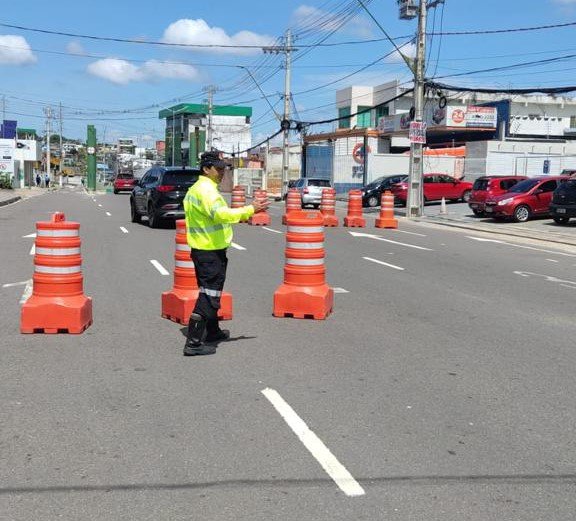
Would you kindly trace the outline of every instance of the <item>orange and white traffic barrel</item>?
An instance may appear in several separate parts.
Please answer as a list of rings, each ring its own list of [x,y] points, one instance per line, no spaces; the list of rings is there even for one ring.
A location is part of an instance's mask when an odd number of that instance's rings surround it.
[[[333,308],[333,291],[325,282],[325,261],[323,217],[319,212],[298,210],[288,214],[287,225],[284,276],[284,283],[274,292],[273,315],[277,317],[324,319],[330,314]]]
[[[231,208],[238,208],[242,207],[246,205],[246,196],[245,187],[241,185],[236,185],[238,186],[233,187],[231,198]]]
[[[366,227],[366,221],[363,216],[362,209],[362,192],[359,190],[349,190],[348,206],[348,210],[347,215],[344,219],[344,227]]]
[[[271,224],[271,218],[266,209],[251,216],[248,221],[248,224],[253,225],[257,225],[266,226]],[[254,192],[254,199],[265,203],[268,199],[267,191],[262,189],[256,189]]]
[[[173,287],[170,291],[162,293],[162,317],[186,325],[194,308],[199,295],[199,291],[194,263],[190,257],[191,249],[187,242],[186,221],[182,219],[176,221],[175,250],[174,258],[175,262]],[[231,293],[223,292],[221,299],[221,307],[217,314],[221,320],[232,320],[232,312],[233,302]]]
[[[323,216],[324,220],[324,227],[337,227],[339,224],[339,220],[335,213],[336,201],[336,193],[335,189],[331,188],[324,188],[322,191],[320,211]]]
[[[302,198],[300,192],[296,189],[289,189],[287,193],[285,208],[285,213],[282,218],[282,224],[287,224],[287,218],[288,214],[294,211],[300,211],[302,208]]]
[[[379,218],[376,219],[375,224],[376,228],[381,228],[394,229],[398,228],[398,221],[394,215],[394,196],[391,191],[386,190],[381,196],[381,206]]]
[[[92,300],[84,295],[80,236],[79,231],[80,223],[66,221],[65,216],[62,212],[55,212],[50,222],[36,222],[36,230],[33,284],[32,296],[23,304],[21,312],[21,333],[43,333],[50,334],[63,333],[80,334],[92,324]]]

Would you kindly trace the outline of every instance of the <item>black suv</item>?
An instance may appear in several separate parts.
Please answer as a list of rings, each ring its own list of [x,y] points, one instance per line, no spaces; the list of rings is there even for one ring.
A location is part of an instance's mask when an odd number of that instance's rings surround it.
[[[576,217],[576,177],[573,177],[562,184],[554,191],[551,203],[549,209],[550,214],[557,224],[568,224],[570,217]]]
[[[362,193],[362,203],[364,207],[375,207],[380,205],[381,198],[381,194],[385,191],[390,189],[391,185],[405,181],[408,179],[408,175],[404,174],[399,174],[397,175],[393,175],[380,177],[365,186],[361,189]]]
[[[130,197],[131,218],[132,222],[139,223],[143,216],[147,216],[149,227],[154,228],[159,227],[163,219],[175,220],[184,218],[183,201],[187,191],[198,179],[200,171],[187,167],[154,167],[145,173],[135,186]]]

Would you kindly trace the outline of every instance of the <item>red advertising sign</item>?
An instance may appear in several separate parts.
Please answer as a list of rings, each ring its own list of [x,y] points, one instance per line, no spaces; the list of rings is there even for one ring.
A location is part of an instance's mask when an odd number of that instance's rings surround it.
[[[422,122],[417,122],[413,121],[410,123],[409,134],[409,139],[411,143],[415,143],[426,144],[426,131],[427,127],[426,123]]]

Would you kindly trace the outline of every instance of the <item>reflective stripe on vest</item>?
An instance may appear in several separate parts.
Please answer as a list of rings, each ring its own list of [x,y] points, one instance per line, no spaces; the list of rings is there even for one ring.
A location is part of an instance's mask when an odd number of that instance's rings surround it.
[[[62,274],[70,274],[77,273],[81,272],[81,265],[69,267],[54,267],[39,265],[35,265],[35,271],[39,273]]]
[[[323,258],[317,259],[298,259],[287,257],[286,260],[286,264],[296,265],[303,266],[309,266],[322,265],[324,264],[324,260]]]
[[[191,234],[196,233],[209,233],[222,230],[225,228],[222,224],[216,224],[218,225],[207,226],[203,228],[189,227],[187,232]]]
[[[37,236],[56,237],[74,237],[79,236],[79,229],[37,229]]]
[[[200,293],[204,293],[209,296],[214,297],[219,297],[222,295],[222,291],[215,290],[207,288],[201,287],[200,286],[199,291]]]
[[[320,249],[324,248],[324,242],[313,243],[287,242],[286,245],[287,248],[296,249]]]
[[[195,266],[193,261],[186,261],[176,260],[175,262],[175,266],[179,268],[195,269]]]
[[[295,226],[294,226],[288,226],[288,233],[322,233],[324,228],[322,226],[318,227]]]
[[[36,247],[35,252],[40,255],[66,256],[71,255],[75,255],[80,254],[80,247],[74,248],[48,248]]]

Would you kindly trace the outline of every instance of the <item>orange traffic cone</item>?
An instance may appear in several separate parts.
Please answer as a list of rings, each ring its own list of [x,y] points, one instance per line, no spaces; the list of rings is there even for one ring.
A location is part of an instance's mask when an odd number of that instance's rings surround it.
[[[290,189],[287,193],[285,209],[285,213],[282,218],[282,224],[287,224],[287,217],[291,212],[296,211],[300,211],[302,208],[302,202],[301,195],[299,191],[295,189]]]
[[[335,197],[336,191],[332,188],[326,188],[322,190],[320,210],[323,216],[324,220],[324,226],[329,227],[337,227],[339,223],[338,218],[335,213],[336,200]]]
[[[176,221],[176,234],[175,238],[176,248],[175,253],[174,284],[171,290],[162,294],[162,307],[161,316],[178,323],[187,324],[190,316],[195,306],[199,293],[194,264],[190,256],[190,248],[187,242],[186,231],[186,223],[183,219]],[[231,294],[223,291],[221,299],[221,307],[218,312],[218,317],[222,320],[231,320],[233,303]]]
[[[398,226],[398,220],[394,216],[394,196],[391,191],[386,190],[381,196],[381,205],[380,216],[376,219],[375,224],[376,228],[381,228],[396,229]]]
[[[344,219],[344,227],[366,227],[366,221],[362,213],[362,192],[359,190],[350,190],[349,193],[348,207],[348,211],[347,215]]]
[[[269,214],[265,210],[253,215],[248,219],[248,224],[253,225],[258,225],[265,226],[271,224],[271,218]],[[257,189],[254,193],[254,199],[264,202],[268,200],[267,191],[262,189]]]
[[[82,260],[80,250],[81,242],[79,234],[80,223],[66,221],[64,213],[58,212],[53,214],[51,222],[36,222],[37,234],[35,245],[33,288],[33,295],[22,305],[21,316],[21,333],[45,333],[50,334],[63,333],[80,334],[92,324],[92,300],[84,295],[83,289]]]
[[[323,216],[318,212],[313,212],[300,210],[288,213],[287,226],[284,275],[284,283],[274,292],[273,315],[279,317],[325,319],[333,309],[333,290],[325,283],[324,246]]]

